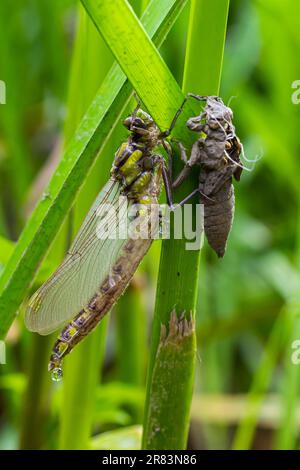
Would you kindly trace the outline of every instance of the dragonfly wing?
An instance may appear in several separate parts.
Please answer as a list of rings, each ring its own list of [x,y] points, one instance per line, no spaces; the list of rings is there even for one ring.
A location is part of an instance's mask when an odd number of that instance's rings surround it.
[[[108,275],[113,264],[126,241],[124,236],[122,240],[118,235],[120,224],[127,220],[127,198],[121,197],[121,186],[116,182],[110,179],[98,196],[83,223],[74,241],[68,254],[61,265],[45,284],[33,295],[29,302],[25,317],[25,322],[28,329],[43,335],[49,334],[61,327],[78,313],[82,308],[86,307],[91,299],[99,290],[102,283]]]

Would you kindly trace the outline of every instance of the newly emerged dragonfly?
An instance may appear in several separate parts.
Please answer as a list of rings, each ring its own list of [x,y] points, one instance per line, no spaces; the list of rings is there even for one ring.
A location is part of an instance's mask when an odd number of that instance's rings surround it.
[[[59,380],[62,375],[61,361],[98,323],[110,309],[124,291],[141,261],[151,245],[154,232],[158,229],[159,218],[150,213],[157,205],[163,179],[166,186],[167,197],[170,192],[168,173],[163,157],[155,153],[155,147],[162,144],[166,150],[170,151],[169,145],[164,139],[166,133],[162,134],[152,118],[137,106],[132,115],[125,119],[124,124],[130,131],[129,139],[122,144],[116,153],[111,172],[111,177],[96,199],[84,221],[63,263],[44,285],[33,295],[29,302],[25,318],[27,328],[42,335],[50,334],[69,322],[62,330],[53,348],[48,368],[54,380]],[[139,226],[146,225],[146,234],[131,233],[122,237],[118,236],[121,226],[139,218]],[[139,211],[133,216],[129,214],[134,204],[139,204]],[[107,209],[108,205],[113,209],[111,217]]]

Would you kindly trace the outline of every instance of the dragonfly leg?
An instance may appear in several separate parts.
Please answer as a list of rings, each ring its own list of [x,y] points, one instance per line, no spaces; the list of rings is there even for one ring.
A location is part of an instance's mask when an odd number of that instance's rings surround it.
[[[132,114],[135,116],[137,112],[141,107],[141,102],[137,94],[136,93],[135,91],[133,94],[134,99],[135,99],[137,104]]]
[[[173,183],[173,188],[177,188],[189,175],[192,167],[198,162],[200,158],[199,147],[199,142],[197,141],[194,143],[192,149],[190,158],[188,158],[186,151],[184,147],[181,142],[177,141],[175,141],[179,148],[181,159],[185,165]]]
[[[167,166],[165,161],[164,158],[159,155],[155,155],[155,158],[161,162],[162,166],[162,173],[165,189],[166,194],[167,202],[170,208],[173,209],[173,201],[172,186],[172,182],[170,170]],[[172,155],[168,153],[169,157],[169,161],[172,157]]]
[[[163,164],[162,171],[163,178],[166,194],[167,202],[170,208],[173,209],[173,199],[172,186],[172,182],[170,176],[169,170],[167,169],[165,164]]]
[[[206,95],[199,95],[192,93],[188,93],[188,95],[187,96],[195,99],[199,101],[207,101],[208,96]]]
[[[188,96],[186,96],[183,101],[180,107],[175,114],[170,126],[167,130],[162,133],[161,134],[161,138],[165,138],[169,136],[174,128],[179,117],[181,113],[188,98]]]
[[[175,189],[181,185],[189,176],[191,171],[191,167],[189,165],[185,165],[175,180],[172,185],[172,188]]]
[[[131,125],[129,130],[132,132],[134,129],[133,122],[134,124],[134,119],[136,116],[138,111],[141,107],[141,102],[136,94],[134,92],[134,98],[136,99],[137,103],[136,107],[134,109],[131,116],[132,120],[131,121]]]
[[[184,146],[180,141],[176,140],[173,141],[177,144],[177,145],[179,149],[180,155],[182,161],[185,165],[188,164],[189,158],[188,158],[186,150]]]
[[[162,144],[167,154],[168,158],[168,170],[171,181],[172,181],[172,174],[173,162],[173,158],[172,149],[170,145],[166,140],[162,140]]]
[[[174,128],[179,117],[183,110],[184,106],[189,98],[191,97],[198,100],[199,101],[206,101],[208,97],[207,96],[197,95],[192,93],[188,93],[185,97],[180,107],[175,114],[174,118],[173,119],[169,128],[161,134],[161,137],[168,137],[171,133]]]
[[[183,206],[186,203],[194,196],[198,193],[199,193],[199,189],[197,188],[194,190],[187,196],[181,201],[174,206],[173,209],[174,211],[179,207]]]
[[[212,202],[215,202],[215,200],[211,198],[206,195],[198,188],[197,188],[194,190],[187,196],[173,207],[173,210],[176,210],[176,208],[182,206],[186,203],[194,196],[198,193],[199,194],[204,198]]]

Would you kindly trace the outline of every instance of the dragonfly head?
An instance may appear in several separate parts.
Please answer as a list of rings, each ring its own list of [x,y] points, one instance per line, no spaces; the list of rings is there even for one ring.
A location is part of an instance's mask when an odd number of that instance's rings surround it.
[[[209,121],[216,121],[220,122],[224,127],[225,123],[230,124],[233,118],[233,113],[232,109],[224,104],[221,98],[217,97],[209,97],[207,101],[206,109],[207,119]]]
[[[141,109],[139,109],[131,115],[126,118],[123,123],[126,128],[134,134],[142,138],[146,138],[152,133],[153,129],[157,127],[150,115]]]
[[[190,130],[198,132],[205,131],[205,126],[208,126],[209,130],[213,131],[218,131],[222,130],[223,133],[232,134],[234,130],[232,123],[233,113],[230,107],[225,106],[221,98],[214,96],[210,96],[212,97],[207,97],[207,101],[203,112],[198,116],[190,118],[187,122],[187,126]]]

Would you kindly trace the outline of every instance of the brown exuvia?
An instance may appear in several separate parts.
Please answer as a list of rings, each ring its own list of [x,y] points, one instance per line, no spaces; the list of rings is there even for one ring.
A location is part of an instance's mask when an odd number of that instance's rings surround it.
[[[192,194],[199,192],[201,201],[204,205],[204,231],[210,245],[219,257],[223,257],[226,249],[226,244],[233,221],[235,204],[234,189],[232,182],[232,177],[239,180],[243,168],[240,159],[242,146],[237,136],[232,122],[233,116],[232,110],[223,103],[222,99],[216,96],[201,96],[190,94],[194,98],[206,102],[203,112],[199,115],[188,120],[187,125],[192,131],[200,132],[201,137],[194,143],[189,159],[182,144],[178,142],[182,160],[186,165],[173,183],[174,188],[178,187],[182,181],[186,179],[194,165],[200,165],[199,187]],[[190,196],[184,199],[185,203]]]

